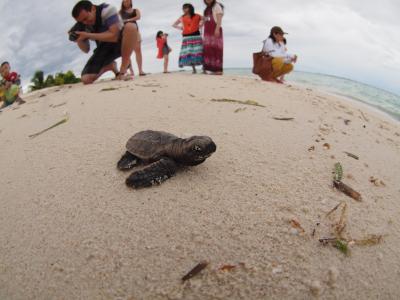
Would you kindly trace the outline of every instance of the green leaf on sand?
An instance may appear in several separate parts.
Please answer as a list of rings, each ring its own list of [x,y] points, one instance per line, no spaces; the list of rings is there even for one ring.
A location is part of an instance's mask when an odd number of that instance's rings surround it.
[[[69,119],[70,118],[66,117],[64,119],[53,125],[37,133],[30,135],[29,136],[30,138],[34,138],[54,128],[67,122]]]
[[[342,240],[337,239],[333,245],[336,248],[344,254],[347,255],[349,254],[349,250],[347,242]]]
[[[343,168],[341,164],[340,163],[336,163],[334,167],[334,181],[338,181],[338,182],[342,180],[343,176]]]

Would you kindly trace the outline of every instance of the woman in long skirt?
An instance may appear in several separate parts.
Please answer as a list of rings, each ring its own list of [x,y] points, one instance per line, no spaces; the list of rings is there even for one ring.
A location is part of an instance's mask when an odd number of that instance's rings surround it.
[[[179,60],[179,67],[191,66],[194,74],[197,73],[196,66],[203,65],[203,44],[200,29],[202,25],[203,21],[202,16],[196,14],[193,5],[189,4],[184,4],[183,9],[184,15],[177,20],[172,26],[182,31],[183,38],[182,45]]]
[[[210,72],[216,75],[223,75],[223,37],[222,20],[224,13],[224,9],[222,5],[215,0],[204,0],[206,7],[204,14],[204,38],[203,40],[204,50],[203,54],[204,58],[204,63],[203,68],[204,72]]]

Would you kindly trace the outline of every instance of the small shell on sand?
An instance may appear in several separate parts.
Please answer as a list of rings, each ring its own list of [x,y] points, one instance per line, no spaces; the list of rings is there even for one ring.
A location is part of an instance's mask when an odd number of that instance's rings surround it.
[[[339,277],[339,270],[334,266],[333,266],[329,268],[328,273],[328,285],[332,287],[333,286],[335,285]]]
[[[322,286],[320,282],[321,281],[316,280],[314,281],[310,284],[310,290],[313,295],[317,297],[321,295],[322,291]]]
[[[273,267],[272,274],[275,275],[279,274],[283,272],[283,270],[281,266],[278,266],[274,268]]]

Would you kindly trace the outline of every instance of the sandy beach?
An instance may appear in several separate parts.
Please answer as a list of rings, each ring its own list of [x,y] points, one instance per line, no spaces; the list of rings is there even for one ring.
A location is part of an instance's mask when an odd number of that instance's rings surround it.
[[[77,85],[60,87],[25,95],[26,104],[7,108],[0,113],[1,177],[0,198],[0,299],[313,299],[396,299],[400,293],[400,124],[366,107],[305,88],[272,84],[253,79],[230,76],[218,77],[177,73],[142,77],[130,82],[107,81],[88,86]],[[167,131],[183,137],[206,135],[212,137],[218,147],[217,152],[202,165],[184,170],[162,185],[150,189],[134,190],[125,186],[126,173],[116,170],[116,163],[125,151],[125,143],[134,133],[148,129]],[[332,169],[338,161],[344,167],[343,181],[362,195],[362,202],[356,201],[332,187]],[[318,240],[334,237],[335,228],[340,222],[343,237],[350,241],[348,255],[329,244],[325,245]],[[197,264],[205,259],[209,266],[190,280],[182,282],[181,278]],[[33,138],[28,137],[66,118],[67,122]],[[362,243],[372,235],[380,237],[376,244]],[[274,118],[295,118],[291,120],[278,120]],[[359,158],[348,156],[345,151]]]

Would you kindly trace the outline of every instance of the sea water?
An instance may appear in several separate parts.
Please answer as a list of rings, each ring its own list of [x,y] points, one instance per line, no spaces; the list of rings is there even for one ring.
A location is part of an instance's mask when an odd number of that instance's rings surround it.
[[[392,117],[400,121],[400,96],[392,93],[372,86],[348,79],[328,75],[296,71],[286,77],[287,82],[290,83],[297,84],[340,96],[362,102],[380,110],[388,114]],[[225,74],[253,76],[250,69],[226,69]]]

